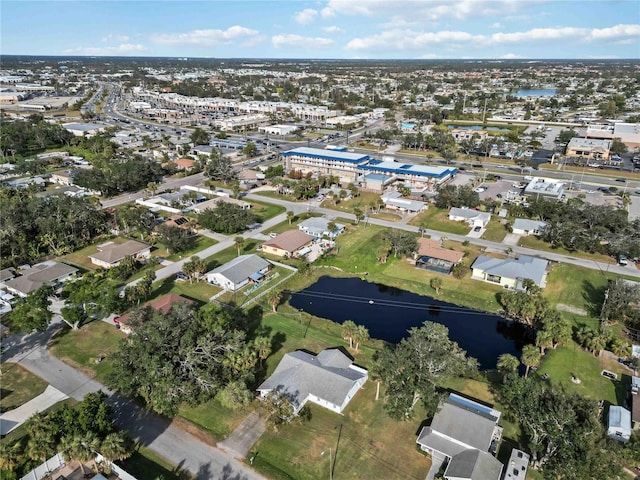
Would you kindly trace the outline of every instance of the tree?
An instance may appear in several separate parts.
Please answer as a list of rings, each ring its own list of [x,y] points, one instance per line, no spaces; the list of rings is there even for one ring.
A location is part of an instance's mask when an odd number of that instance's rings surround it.
[[[525,365],[526,369],[525,374],[525,379],[528,375],[529,371],[531,367],[536,367],[540,364],[541,356],[540,351],[533,345],[525,345],[522,351],[521,362]]]
[[[544,355],[546,349],[551,348],[554,343],[553,339],[553,335],[550,331],[542,329],[544,330],[538,330],[536,337],[535,344],[540,350],[540,355]]]
[[[242,149],[242,153],[246,155],[248,157],[252,157],[258,154],[258,150],[256,146],[255,143],[251,142],[247,142],[247,145]]]
[[[56,443],[54,435],[49,431],[42,431],[35,435],[31,435],[27,444],[27,448],[26,450],[30,458],[40,460],[38,461],[45,462],[55,451]]]
[[[245,230],[247,226],[257,221],[258,217],[249,210],[245,210],[241,206],[221,201],[215,209],[207,209],[199,215],[199,222],[203,227],[216,232],[227,234],[233,234]]]
[[[263,399],[262,404],[262,408],[266,421],[268,427],[276,433],[279,429],[282,424],[289,424],[297,418],[295,411],[290,399],[285,395],[274,389],[269,392]]]
[[[178,253],[182,251],[192,249],[195,245],[196,241],[195,237],[189,235],[189,233],[184,229],[177,227],[162,224],[157,227],[157,230],[159,241],[162,242],[170,253]]]
[[[353,348],[353,344],[356,334],[358,326],[351,320],[346,320],[342,325],[342,338],[349,341],[349,348]]]
[[[623,143],[621,139],[616,137],[612,139],[612,144],[611,142],[610,150],[611,154],[620,156],[623,154],[628,152],[628,147]]]
[[[242,381],[233,381],[223,388],[218,395],[217,398],[222,405],[234,411],[238,410],[248,405],[253,400],[253,393],[247,387],[246,383]]]
[[[272,343],[271,338],[264,336],[260,336],[255,339],[253,343],[254,348],[261,363],[262,364],[269,356],[271,352],[272,347]]]
[[[437,390],[439,381],[444,378],[457,376],[477,370],[477,360],[466,357],[466,352],[459,347],[457,343],[449,340],[447,327],[433,322],[425,322],[422,327],[410,329],[408,337],[395,346],[388,346],[376,355],[376,368],[387,387],[385,406],[387,413],[394,419],[410,419],[415,405],[421,399],[428,412],[434,413],[439,402]]]
[[[362,211],[359,207],[355,207],[353,210],[353,211],[355,218],[356,226],[364,217],[364,215]]]
[[[520,361],[514,355],[508,354],[501,354],[498,358],[497,362],[497,366],[498,370],[503,376],[503,383],[505,382],[508,375],[515,373],[518,369],[520,365]]]
[[[8,443],[0,443],[0,469],[10,472],[13,472],[16,467],[20,462],[23,455],[22,450],[22,446],[21,441],[16,441],[10,445],[10,447]]]
[[[238,256],[240,256],[241,250],[244,245],[245,245],[246,241],[245,237],[240,236],[236,236],[234,239],[234,245],[236,246],[237,250]]]
[[[53,288],[46,286],[42,286],[37,290],[28,294],[26,299],[22,300],[14,307],[10,314],[13,324],[23,332],[30,332],[34,330],[41,331],[45,331],[49,325],[52,318],[52,314],[48,308],[50,304],[49,296],[53,294]]]
[[[211,180],[224,182],[225,184],[237,178],[237,173],[234,169],[230,159],[226,158],[219,150],[213,148],[209,160],[205,166],[204,171],[205,176],[209,177]]]
[[[206,263],[201,259],[197,256],[192,256],[189,261],[184,263],[182,268],[182,272],[189,278],[190,283],[192,283],[194,279],[199,279],[201,275],[206,272]]]
[[[403,184],[401,185],[399,185],[397,189],[398,191],[402,196],[403,197],[409,197],[411,194],[411,188]]]
[[[269,304],[272,308],[273,313],[277,313],[277,308],[280,303],[282,299],[282,292],[281,292],[277,290],[271,290],[270,292],[267,300]]]
[[[191,133],[190,138],[191,142],[195,145],[208,145],[210,141],[210,138],[208,133],[202,129],[197,126],[194,131]]]
[[[443,282],[441,278],[439,277],[435,277],[430,280],[430,285],[436,292],[436,294],[439,294],[440,289],[442,288]]]
[[[362,325],[358,325],[356,329],[354,335],[355,349],[356,353],[359,349],[360,344],[366,343],[370,338],[369,332],[367,328]]]
[[[335,235],[334,232],[336,232],[337,228],[336,222],[330,221],[327,224],[327,229],[329,233],[329,235],[332,239]]]
[[[178,303],[167,313],[159,312],[147,307],[133,311],[130,322],[136,333],[120,344],[118,349],[113,355],[113,369],[109,379],[124,395],[141,397],[153,411],[166,415],[173,415],[181,403],[195,404],[211,399],[231,381],[244,380],[252,375],[251,357],[243,353],[248,349],[245,338],[245,332],[239,329],[246,321],[244,312],[232,310],[211,305],[200,310],[196,316],[189,305]]]
[[[294,217],[295,217],[295,213],[292,211],[287,211],[286,214],[287,219],[289,223],[290,226],[292,222]]]
[[[111,463],[115,461],[120,461],[130,457],[133,452],[133,446],[131,440],[125,432],[114,432],[107,435],[101,442],[99,451],[106,460]]]
[[[413,254],[417,249],[417,239],[413,234],[401,230],[391,229],[386,233],[385,238],[390,245],[395,257],[400,255],[409,256]]]
[[[61,310],[61,316],[64,322],[68,325],[74,330],[78,330],[79,328],[86,318],[86,313],[81,305],[72,304],[72,305],[63,307]]]

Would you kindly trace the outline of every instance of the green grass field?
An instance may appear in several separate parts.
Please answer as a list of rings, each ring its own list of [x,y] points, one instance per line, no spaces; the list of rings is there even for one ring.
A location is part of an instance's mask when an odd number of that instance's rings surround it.
[[[252,205],[251,211],[259,217],[259,221],[263,222],[285,212],[286,208],[282,206],[270,203],[251,200],[250,202]]]
[[[613,258],[607,255],[596,253],[590,254],[592,253],[577,251],[570,251],[562,247],[556,248],[552,248],[549,244],[534,236],[522,236],[517,245],[529,248],[550,252],[556,253],[556,254],[569,256],[611,264],[616,264],[616,260]]]
[[[235,411],[225,407],[216,398],[196,406],[183,405],[177,414],[182,418],[192,423],[205,432],[209,434],[214,441],[219,441],[227,437],[245,418],[254,406],[253,404],[247,407]]]
[[[141,479],[187,480],[193,479],[194,477],[179,467],[174,465],[148,448],[141,446],[137,446],[131,457],[123,461],[117,462],[124,470],[136,478]]]
[[[431,205],[427,211],[416,216],[408,222],[409,225],[420,226],[424,220],[427,222],[427,228],[441,231],[443,232],[464,235],[469,232],[470,228],[465,222],[456,222],[448,219],[448,210],[444,209],[440,209]]]
[[[496,242],[502,242],[508,232],[503,224],[502,224],[497,218],[487,224],[486,229],[482,236],[483,239]]]
[[[44,392],[48,384],[41,378],[33,374],[17,363],[3,363],[1,367],[0,386],[0,412],[5,412],[16,408],[20,406]]]
[[[95,377],[104,384],[108,375],[113,370],[113,366],[108,355],[117,349],[118,344],[127,336],[113,326],[101,321],[94,321],[83,326],[78,330],[65,329],[52,340],[50,350],[52,354],[91,377]],[[96,363],[99,358],[103,359]]]
[[[371,204],[375,205],[380,196],[379,194],[371,192],[362,192],[356,197],[352,197],[347,200],[343,200],[338,203],[335,202],[333,198],[324,200],[321,205],[322,207],[344,212],[353,213],[355,208],[360,208],[363,212],[369,209]]]

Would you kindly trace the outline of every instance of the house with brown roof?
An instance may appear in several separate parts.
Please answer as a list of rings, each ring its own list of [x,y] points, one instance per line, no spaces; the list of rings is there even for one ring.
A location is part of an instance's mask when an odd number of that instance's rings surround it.
[[[117,266],[126,256],[131,256],[137,259],[145,259],[150,257],[150,246],[133,240],[129,240],[121,244],[110,242],[98,246],[98,252],[89,256],[92,263],[98,266],[106,268],[111,268]]]
[[[308,247],[312,244],[314,237],[299,230],[289,230],[262,244],[262,252],[286,258],[297,256],[295,255],[303,249]]]
[[[453,267],[461,261],[464,256],[464,253],[453,250],[442,248],[439,241],[425,238],[418,238],[418,249],[416,261],[416,267],[447,274],[451,273]]]
[[[195,160],[186,158],[181,158],[176,160],[175,159],[174,165],[180,170],[187,170],[192,169],[195,165]]]
[[[193,305],[194,301],[173,293],[169,293],[149,302],[145,303],[142,307],[149,307],[154,310],[167,314],[168,314],[176,303],[184,303],[188,305]],[[131,314],[127,313],[120,317],[115,317],[114,322],[121,330],[124,333],[129,334],[132,332],[132,328],[128,323],[131,319]]]
[[[187,231],[191,233],[192,231],[190,220],[180,214],[174,214],[167,218],[164,224],[171,227],[175,227],[180,228]]]

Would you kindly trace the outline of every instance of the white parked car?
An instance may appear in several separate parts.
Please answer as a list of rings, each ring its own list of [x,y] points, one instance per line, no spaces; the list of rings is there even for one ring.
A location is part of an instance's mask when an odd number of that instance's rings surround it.
[[[477,193],[481,193],[487,190],[486,189],[485,187],[477,187],[472,190]]]

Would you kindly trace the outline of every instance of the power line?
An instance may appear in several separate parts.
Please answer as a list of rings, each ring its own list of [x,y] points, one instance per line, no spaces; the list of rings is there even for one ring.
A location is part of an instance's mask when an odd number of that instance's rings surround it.
[[[375,305],[386,307],[391,307],[401,309],[408,309],[429,311],[430,310],[437,309],[441,312],[456,313],[468,315],[490,315],[490,312],[485,312],[475,311],[464,307],[448,306],[444,306],[436,304],[421,304],[413,302],[407,302],[391,300],[374,300],[367,298],[350,295],[339,294],[324,292],[301,291],[294,294],[296,297],[297,295],[328,300]]]

